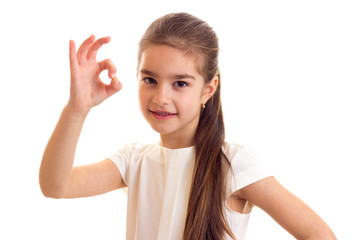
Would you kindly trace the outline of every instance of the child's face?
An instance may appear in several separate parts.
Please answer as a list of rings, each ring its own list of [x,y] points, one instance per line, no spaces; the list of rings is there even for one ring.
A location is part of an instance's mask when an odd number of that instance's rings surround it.
[[[189,55],[184,55],[183,51],[164,45],[154,45],[145,49],[141,56],[138,75],[139,83],[139,99],[141,110],[145,118],[156,132],[161,134],[162,140],[167,139],[171,141],[187,142],[192,145],[199,119],[201,106],[209,97],[207,87],[204,83],[204,77],[197,71],[198,63],[194,57]]]

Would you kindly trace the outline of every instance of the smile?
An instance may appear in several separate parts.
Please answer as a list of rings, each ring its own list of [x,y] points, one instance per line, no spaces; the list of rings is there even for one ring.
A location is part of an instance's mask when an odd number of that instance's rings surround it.
[[[149,110],[154,118],[161,120],[166,120],[172,118],[178,114],[174,113],[153,111]]]

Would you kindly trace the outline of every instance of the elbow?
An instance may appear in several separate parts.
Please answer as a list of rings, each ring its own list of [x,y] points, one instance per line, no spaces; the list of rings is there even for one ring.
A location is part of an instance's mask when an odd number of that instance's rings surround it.
[[[41,188],[42,194],[47,198],[58,199],[62,199],[64,198],[64,194],[61,193],[61,192],[49,190]]]
[[[40,178],[39,183],[42,194],[47,198],[60,199],[66,198],[65,197],[65,191],[64,187],[58,186],[55,184],[50,184],[49,182],[45,181]]]

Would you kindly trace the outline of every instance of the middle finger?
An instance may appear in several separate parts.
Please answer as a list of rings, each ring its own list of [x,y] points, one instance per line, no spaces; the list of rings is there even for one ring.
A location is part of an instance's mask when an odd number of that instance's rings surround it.
[[[92,44],[90,46],[88,49],[87,54],[87,59],[96,59],[97,52],[98,50],[101,46],[110,42],[111,38],[109,36],[107,37],[100,38],[97,40]]]

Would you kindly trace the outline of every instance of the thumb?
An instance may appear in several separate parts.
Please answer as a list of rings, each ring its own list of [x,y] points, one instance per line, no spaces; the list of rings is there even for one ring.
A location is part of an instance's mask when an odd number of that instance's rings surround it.
[[[122,85],[120,81],[116,78],[118,77],[114,77],[114,79],[113,77],[110,84],[106,86],[107,94],[108,92],[108,97],[109,97],[114,94],[121,90],[122,89]]]

